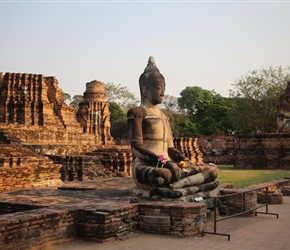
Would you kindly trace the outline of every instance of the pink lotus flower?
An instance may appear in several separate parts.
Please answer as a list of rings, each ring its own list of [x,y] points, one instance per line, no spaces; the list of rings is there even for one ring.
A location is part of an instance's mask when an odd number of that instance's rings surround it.
[[[162,165],[161,164],[161,169],[168,161],[168,159],[162,155],[159,155],[158,157],[158,161],[156,167],[158,167],[159,163],[160,161]]]

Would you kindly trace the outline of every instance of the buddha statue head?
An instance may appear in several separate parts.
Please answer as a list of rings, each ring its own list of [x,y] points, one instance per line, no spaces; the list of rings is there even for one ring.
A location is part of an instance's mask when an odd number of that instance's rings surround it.
[[[144,72],[140,75],[139,82],[140,91],[141,97],[141,104],[144,104],[145,100],[152,94],[152,90],[157,87],[161,88],[160,93],[161,100],[158,102],[161,103],[162,101],[164,96],[165,84],[165,79],[163,75],[160,72],[156,65],[154,57],[150,56],[148,62],[147,66],[144,70]]]

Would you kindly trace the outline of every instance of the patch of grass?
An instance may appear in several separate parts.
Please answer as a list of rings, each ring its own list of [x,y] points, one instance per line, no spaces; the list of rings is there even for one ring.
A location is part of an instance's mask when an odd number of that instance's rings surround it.
[[[273,180],[282,179],[285,177],[290,176],[290,170],[241,170],[235,169],[233,165],[220,165],[219,167],[218,165],[219,172],[217,180],[221,183],[233,183],[233,184],[235,188],[239,188],[254,184],[259,183],[267,182]]]

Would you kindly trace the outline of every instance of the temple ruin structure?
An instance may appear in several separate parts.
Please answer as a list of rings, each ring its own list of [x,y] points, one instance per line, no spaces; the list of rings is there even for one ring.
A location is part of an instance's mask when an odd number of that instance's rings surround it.
[[[43,132],[56,132],[55,135],[51,134],[46,137],[39,137],[34,135],[34,141],[38,144],[55,144],[59,143],[66,144],[74,144],[78,140],[83,145],[89,144],[94,145],[105,145],[112,144],[112,138],[110,135],[110,114],[106,100],[103,83],[95,81],[86,84],[87,89],[84,93],[84,100],[80,104],[80,108],[78,111],[78,121],[76,118],[76,109],[66,104],[63,97],[64,91],[58,87],[58,80],[54,77],[45,77],[44,75],[13,73],[6,73],[0,81],[0,120],[1,126],[27,130],[32,129],[34,132],[43,130]],[[18,138],[25,144],[23,136]],[[28,138],[30,143],[32,138]]]
[[[64,92],[58,85],[58,80],[54,77],[47,77],[40,74],[6,73],[0,75],[0,148],[5,150],[0,150],[0,176],[4,181],[0,186],[0,190],[10,190],[14,187],[9,184],[10,178],[5,178],[8,168],[16,183],[22,183],[18,189],[42,186],[57,187],[61,181],[81,181],[107,177],[131,176],[132,153],[129,145],[116,145],[110,133],[110,119],[109,104],[106,100],[106,95],[103,82],[94,80],[86,83],[82,101],[77,109],[65,103],[63,98]],[[175,138],[176,147],[185,152],[193,162],[202,161],[202,153],[198,150],[196,138]],[[21,175],[17,175],[17,171],[29,171],[20,168],[27,167],[28,163],[33,161],[27,158],[36,159],[38,155],[41,161],[42,168],[34,168],[30,169],[30,183]],[[39,174],[35,175],[36,169]]]
[[[280,100],[280,102],[277,108],[277,132],[280,133],[290,133],[290,80],[287,84],[287,86],[283,95],[281,95]]]
[[[0,249],[45,249],[77,239],[104,242],[128,235],[135,230],[143,232],[163,234],[181,237],[203,235],[210,217],[204,202],[176,203],[171,201],[163,203],[152,201],[138,203],[132,193],[133,184],[125,178],[107,178],[131,176],[132,155],[130,145],[116,145],[110,133],[110,114],[103,83],[98,81],[88,82],[78,110],[64,102],[63,96],[64,92],[58,87],[58,80],[54,77],[47,77],[43,75],[15,73],[0,74],[0,194],[1,198],[0,217]],[[174,138],[174,146],[193,162],[236,163],[237,168],[247,168],[290,169],[290,137],[288,121],[290,114],[289,84],[279,107],[280,117],[278,123],[279,133],[264,135],[224,136],[213,136],[194,138]],[[243,204],[240,199],[227,200],[229,205],[226,213],[238,212]],[[246,208],[256,207],[257,194],[252,192],[245,197]],[[84,181],[97,179],[95,186],[86,186]],[[284,182],[268,184],[278,189]],[[228,193],[238,192],[235,188],[228,191]],[[290,185],[288,179],[286,185]]]
[[[75,173],[82,173],[87,171],[82,169],[90,166],[92,171],[96,171],[94,165],[101,165],[102,154],[98,152],[96,156],[85,155],[87,152],[91,153],[103,148],[110,147],[113,143],[113,139],[110,134],[110,114],[103,83],[96,81],[87,83],[82,102],[76,116],[76,108],[66,104],[63,97],[64,93],[58,86],[58,80],[54,77],[47,77],[37,74],[7,73],[4,75],[0,73],[0,137],[1,141],[0,148],[0,176],[3,180],[0,185],[0,190],[20,189],[35,187],[55,187],[60,185],[61,179],[65,180],[70,179],[72,169],[76,169]],[[11,177],[14,181],[14,187],[9,184]]]

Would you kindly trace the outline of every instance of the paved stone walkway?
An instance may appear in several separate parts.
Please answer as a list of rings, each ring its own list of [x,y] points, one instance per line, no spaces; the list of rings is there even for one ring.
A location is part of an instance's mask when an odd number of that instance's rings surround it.
[[[158,235],[142,233],[133,233],[126,239],[113,241],[104,243],[100,243],[83,241],[74,241],[54,248],[51,250],[96,250],[100,249],[113,250],[125,250],[130,249],[147,250],[160,250],[164,249],[169,250],[188,250],[186,249],[204,250],[264,250],[290,249],[290,197],[284,196],[284,204],[280,205],[269,205],[269,213],[279,213],[279,219],[272,215],[259,214],[255,217],[236,217],[226,220],[218,222],[217,227],[217,232],[231,235],[230,241],[224,236],[207,234],[203,237],[181,238],[177,238],[164,235]],[[258,211],[265,212],[265,206]],[[208,231],[213,230],[209,224]]]

